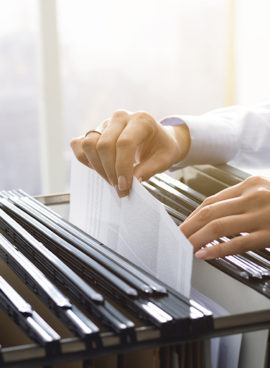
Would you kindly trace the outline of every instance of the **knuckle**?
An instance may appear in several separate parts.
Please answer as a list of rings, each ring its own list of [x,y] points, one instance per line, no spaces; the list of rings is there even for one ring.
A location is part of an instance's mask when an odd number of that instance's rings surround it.
[[[223,244],[219,243],[218,244],[218,248],[217,257],[222,258],[223,258],[229,254],[233,253],[231,251],[230,253]]]
[[[102,139],[100,139],[97,144],[96,147],[97,151],[100,153],[106,152],[110,150],[111,148],[111,144],[108,140]]]
[[[262,185],[266,183],[266,179],[262,178],[264,177],[258,176],[252,176],[248,178],[243,182],[243,185],[254,186],[258,185]]]
[[[92,138],[90,134],[90,136],[86,138],[82,141],[82,148],[84,151],[88,151],[93,149],[95,147],[95,143]]]
[[[211,217],[212,209],[208,204],[207,206],[203,207],[198,213],[198,217],[199,221],[206,222],[208,222]]]
[[[123,110],[117,110],[113,113],[112,118],[116,120],[125,119],[128,115],[127,111]]]
[[[202,202],[203,207],[204,206],[208,206],[212,204],[213,200],[212,196],[211,196],[207,198]]]
[[[223,225],[221,221],[219,220],[221,219],[216,219],[218,220],[214,220],[210,225],[211,232],[215,237],[217,237],[215,236],[220,237],[222,233]]]
[[[123,137],[118,139],[116,145],[117,149],[124,149],[132,146],[132,139],[127,137]]]
[[[263,203],[268,203],[270,200],[270,190],[266,188],[263,186],[259,186],[253,190],[248,196],[250,201],[253,201]]]
[[[262,186],[261,186],[257,188],[256,193],[257,191],[257,196],[264,202],[269,202],[270,200],[270,190]]]
[[[134,114],[134,119],[135,117],[136,121],[143,125],[144,127],[145,128],[149,130],[149,133],[151,133],[156,130],[155,129],[157,125],[156,122],[152,116],[146,112],[143,111],[137,112]]]
[[[226,254],[224,247],[222,247],[221,243],[217,243],[214,247],[215,248],[214,251],[214,257],[217,258],[221,258],[225,256],[226,255],[225,252]]]
[[[135,113],[134,112],[134,117],[139,120],[151,121],[154,119],[151,116],[151,115],[144,111],[139,111]]]

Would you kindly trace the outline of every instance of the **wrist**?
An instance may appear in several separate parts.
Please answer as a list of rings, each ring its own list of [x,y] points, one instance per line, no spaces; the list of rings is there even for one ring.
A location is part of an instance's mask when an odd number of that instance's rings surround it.
[[[187,155],[189,151],[191,143],[191,138],[189,129],[187,125],[186,124],[182,124],[182,125],[172,127],[174,132],[176,141],[179,148],[179,156],[177,157],[177,161],[174,163],[178,163],[178,162],[183,160]]]
[[[169,145],[170,157],[171,165],[177,164],[185,158],[189,150],[190,146],[191,139],[188,127],[184,124],[185,125],[175,126],[164,126],[163,129],[167,132],[167,136],[169,137],[168,147]]]
[[[184,160],[188,153],[190,148],[191,142],[191,138],[189,129],[187,125],[186,124],[182,124],[182,125],[167,127],[165,128],[170,128],[171,133],[173,136],[176,146],[176,155],[173,164],[179,163],[180,161]]]
[[[174,161],[174,164],[178,163],[184,159],[187,155],[189,151],[191,143],[191,137],[189,129],[186,123],[182,118],[178,117],[170,116],[172,117],[167,117],[161,120],[160,122],[161,124],[167,131],[172,137],[176,145],[176,157]]]

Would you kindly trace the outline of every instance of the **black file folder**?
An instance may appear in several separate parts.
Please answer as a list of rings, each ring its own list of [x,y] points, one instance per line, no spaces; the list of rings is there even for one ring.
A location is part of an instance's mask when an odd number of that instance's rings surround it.
[[[59,337],[53,348],[36,339],[38,345],[11,348],[3,346],[1,366],[25,366],[50,364],[55,361],[91,358],[111,354],[181,343],[186,341],[186,347],[191,346],[188,342],[241,331],[266,328],[270,326],[270,310],[247,313],[237,316],[214,318],[211,311],[207,310],[195,300],[188,300],[171,288],[116,253],[72,224],[36,199],[20,190],[0,192],[0,257],[26,285],[68,328],[73,337]],[[208,189],[206,185],[202,194],[197,187],[189,184],[184,179],[180,182],[160,173],[144,184],[147,189],[163,203],[166,209],[177,224],[181,223],[192,210],[202,202]],[[231,258],[215,260],[210,263],[245,284],[259,291],[263,295],[269,298],[269,269],[270,259],[268,250],[262,250]],[[226,175],[222,175],[225,184],[216,176],[215,180],[221,188],[241,180],[233,171],[231,179],[226,179]],[[204,176],[216,175],[216,168],[205,171]],[[31,337],[31,330],[24,330]],[[45,201],[54,197],[44,197]],[[193,343],[197,346],[204,346],[199,343]],[[181,348],[171,349],[180,352]]]
[[[32,263],[13,245],[0,233],[0,255],[2,259],[5,259],[8,264],[34,293],[38,295],[44,302],[69,329],[84,340],[88,348],[91,348],[93,344],[95,347],[101,345],[101,341],[99,337],[99,328],[76,307],[71,302],[36,266]]]
[[[46,353],[49,355],[59,355],[61,350],[60,345],[60,336],[47,324],[45,320],[40,317],[39,314],[34,311],[29,303],[28,303],[10,286],[4,278],[0,276],[0,305],[3,310],[12,318],[15,323],[19,325],[26,334],[32,339],[40,344],[45,347]]]
[[[106,350],[100,335],[100,329],[97,324],[109,329],[119,338],[121,346],[137,346],[142,343],[136,320],[140,320],[147,326],[153,326],[157,331],[149,340],[156,336],[164,343],[189,337],[195,337],[212,330],[213,326],[212,314],[194,301],[188,300],[157,279],[137,267],[79,229],[69,223],[28,196],[17,192],[2,192],[0,200],[0,228],[3,234],[0,238],[0,256],[14,271],[67,326],[76,335],[86,344],[86,350],[101,354]],[[70,295],[78,303],[82,305],[81,311],[71,303],[66,293]],[[65,295],[57,288],[64,289]],[[89,312],[93,319],[89,319]]]
[[[62,287],[69,291],[73,297],[81,304],[91,310],[95,317],[108,327],[120,335],[123,342],[128,338],[134,340],[134,324],[108,302],[104,300],[102,295],[97,292],[62,261],[46,248],[42,243],[38,241],[20,225],[2,210],[0,210],[0,228],[12,239],[14,243],[26,253],[28,257],[38,264],[41,269],[52,277]]]
[[[17,207],[12,204],[6,198],[0,202],[3,209],[8,212],[8,215],[0,210],[0,226],[13,241],[27,253],[28,257],[36,259],[41,256],[38,249],[46,245],[50,251],[51,257],[57,255],[61,263],[64,260],[66,264],[87,281],[91,282],[95,281],[98,287],[112,298],[116,299],[131,312],[136,314],[141,319],[154,324],[160,330],[161,338],[165,339],[176,336],[185,336],[191,332],[195,333],[199,318],[208,318],[194,307],[192,309],[194,318],[190,318],[190,306],[187,300],[179,296],[166,293],[157,296],[153,293],[146,293],[138,287],[134,291],[130,296],[129,290],[129,283],[134,282],[130,278],[128,274],[122,275],[122,279],[118,281],[118,289],[116,289],[117,283],[113,284],[113,280],[98,280],[103,275],[96,272],[93,277],[92,273],[92,264],[96,265],[92,258],[88,257],[70,244],[67,240],[72,236],[65,233],[63,229],[57,225],[53,224],[47,219],[44,216],[34,212],[34,218],[28,213]],[[132,330],[133,325],[131,321],[126,320],[126,324],[130,330],[129,339],[134,340],[135,336]],[[123,330],[117,329],[114,325],[115,332],[123,334]],[[117,264],[113,272],[118,273],[119,266]],[[45,260],[43,256],[40,264],[41,268]],[[106,308],[111,311],[113,307],[110,305]],[[76,239],[73,235],[72,241],[76,243]],[[120,288],[124,282],[126,288]],[[149,294],[148,299],[144,294]],[[16,222],[10,216],[16,218]],[[38,241],[39,245],[33,245]],[[78,243],[82,241],[77,239]],[[167,287],[163,286],[165,291]],[[17,205],[18,201],[14,200]],[[37,221],[37,217],[41,222]],[[64,236],[66,240],[62,240]],[[124,275],[127,279],[123,279]],[[33,256],[33,251],[36,252]],[[87,243],[83,245],[86,247]],[[113,270],[113,263],[111,267]]]

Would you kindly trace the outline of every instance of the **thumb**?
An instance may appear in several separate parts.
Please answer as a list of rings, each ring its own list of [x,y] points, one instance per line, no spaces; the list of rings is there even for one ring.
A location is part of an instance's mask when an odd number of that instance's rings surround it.
[[[143,181],[150,179],[149,178],[157,173],[163,172],[163,171],[167,170],[170,166],[167,159],[166,158],[162,153],[157,153],[136,165],[134,172],[134,176],[138,179],[142,180]]]

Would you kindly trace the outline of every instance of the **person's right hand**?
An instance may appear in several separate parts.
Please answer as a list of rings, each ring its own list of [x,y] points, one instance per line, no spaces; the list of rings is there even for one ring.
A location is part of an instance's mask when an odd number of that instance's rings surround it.
[[[117,189],[119,196],[124,196],[128,194],[132,184],[132,179],[135,175],[140,181],[146,180],[156,173],[165,171],[170,167],[184,158],[189,150],[190,142],[189,128],[185,125],[173,126],[163,126],[155,120],[152,116],[145,112],[130,113],[126,111],[116,111],[113,115],[111,119],[106,120],[96,128],[101,134],[91,132],[85,137],[74,138],[71,142],[71,147],[78,160],[89,167],[96,170],[101,175],[112,185]]]

